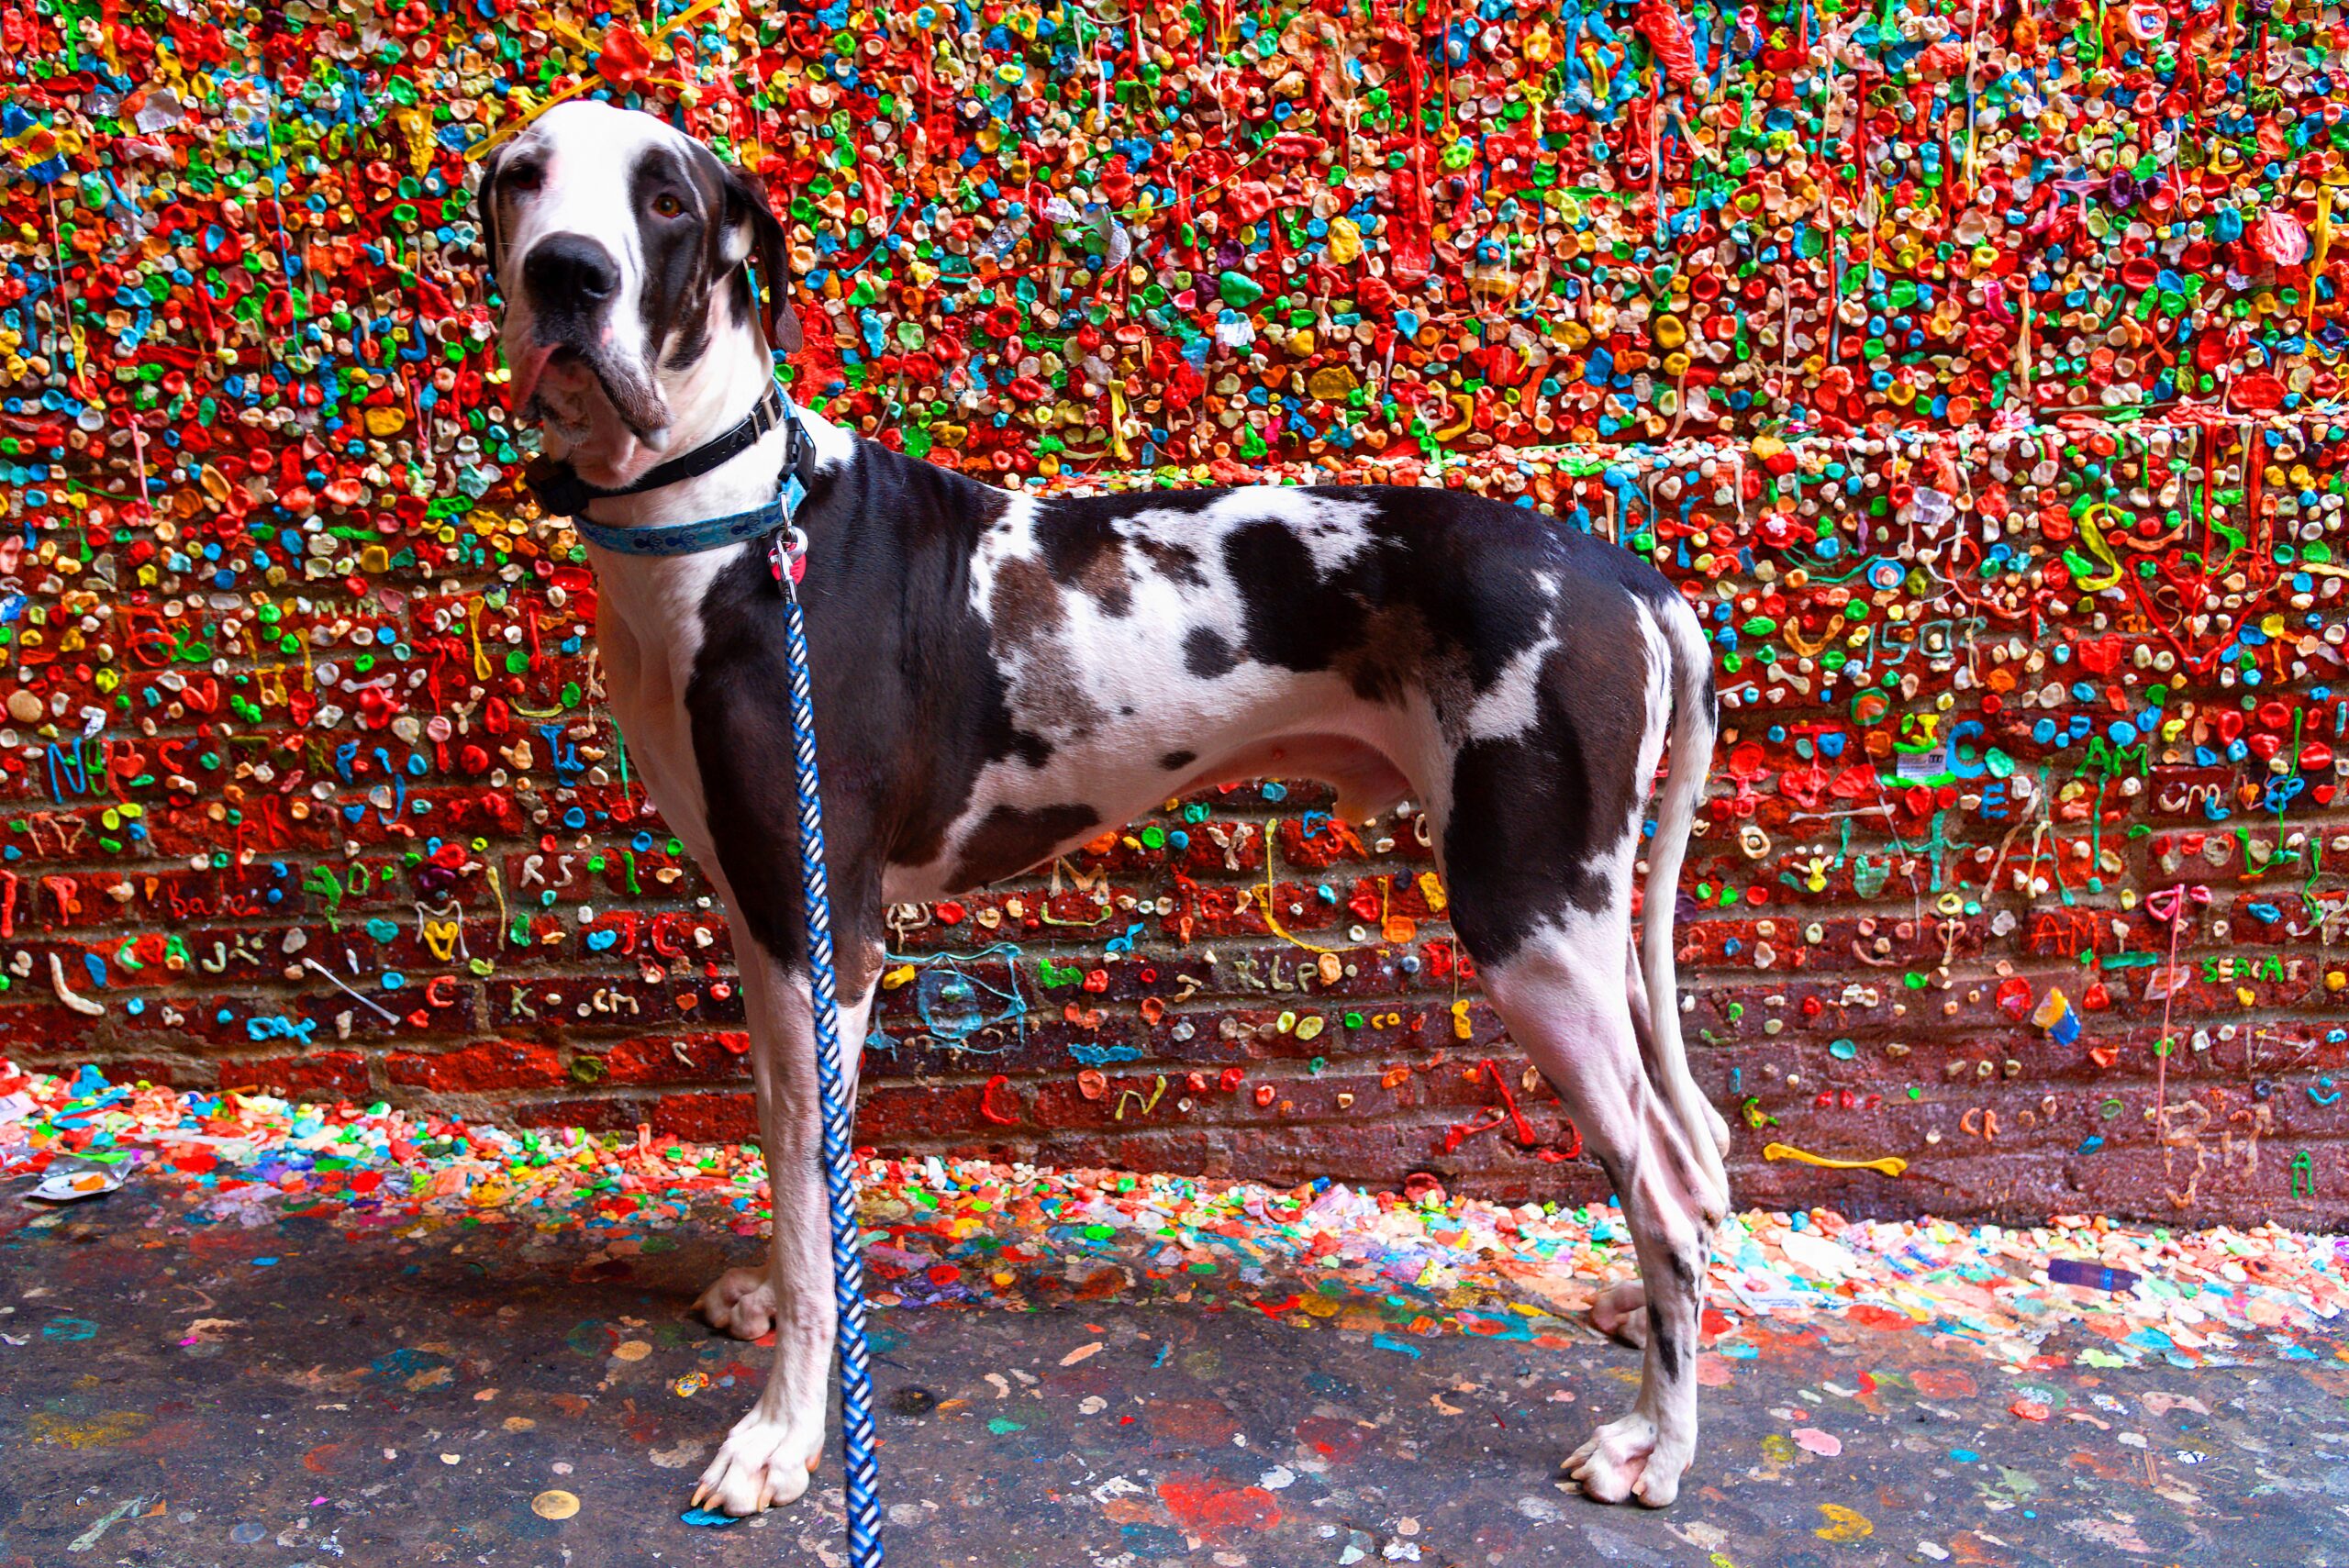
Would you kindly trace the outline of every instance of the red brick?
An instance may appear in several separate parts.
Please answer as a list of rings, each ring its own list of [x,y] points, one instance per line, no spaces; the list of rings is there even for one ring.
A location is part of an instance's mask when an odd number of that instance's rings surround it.
[[[750,1078],[748,1034],[740,1031],[727,1031],[712,1035],[630,1040],[622,1041],[599,1055],[606,1079],[615,1084],[678,1084]]]
[[[700,1093],[677,1093],[662,1097],[654,1106],[651,1123],[656,1135],[704,1142],[752,1142],[759,1137],[755,1107],[750,1095]]]
[[[338,1051],[304,1057],[287,1056],[218,1062],[215,1081],[218,1089],[259,1090],[279,1095],[315,1097],[328,1095],[354,1100],[373,1096],[367,1057],[361,1052]]]
[[[387,1071],[392,1083],[442,1092],[507,1091],[551,1085],[567,1080],[562,1055],[551,1046],[533,1042],[493,1040],[435,1054],[395,1051],[387,1059]]]

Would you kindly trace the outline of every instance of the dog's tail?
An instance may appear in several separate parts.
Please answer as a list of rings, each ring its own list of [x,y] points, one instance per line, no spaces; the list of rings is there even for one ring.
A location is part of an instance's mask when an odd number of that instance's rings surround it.
[[[1697,809],[1704,793],[1718,730],[1718,709],[1711,652],[1697,616],[1676,592],[1656,606],[1669,655],[1671,717],[1668,733],[1669,766],[1658,803],[1644,892],[1641,958],[1648,1006],[1653,1078],[1666,1089],[1700,1159],[1718,1173],[1718,1157],[1726,1153],[1726,1124],[1701,1094],[1689,1073],[1681,1029],[1675,974],[1675,908],[1678,883]],[[1727,1200],[1725,1175],[1721,1177],[1721,1198]]]

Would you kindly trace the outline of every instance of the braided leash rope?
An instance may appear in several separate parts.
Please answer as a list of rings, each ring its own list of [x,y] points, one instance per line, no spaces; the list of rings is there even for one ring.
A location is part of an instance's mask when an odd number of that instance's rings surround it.
[[[777,572],[785,602],[788,672],[807,950],[822,1121],[822,1152],[829,1210],[835,1289],[849,1547],[852,1568],[878,1568],[883,1562],[868,1347],[864,1318],[861,1240],[855,1211],[855,1181],[851,1147],[854,1100],[844,1081],[808,653],[803,608],[796,592],[796,570]],[[795,566],[805,549],[805,537],[793,528],[789,548]]]

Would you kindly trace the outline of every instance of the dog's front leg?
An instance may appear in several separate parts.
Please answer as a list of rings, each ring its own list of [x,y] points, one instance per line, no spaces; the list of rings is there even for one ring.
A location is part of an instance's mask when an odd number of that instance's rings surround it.
[[[804,969],[789,969],[767,956],[737,929],[762,1135],[772,1193],[772,1250],[763,1282],[746,1281],[747,1270],[729,1271],[702,1299],[705,1316],[729,1315],[730,1331],[773,1327],[774,1362],[760,1399],[733,1429],[696,1489],[696,1501],[738,1517],[800,1497],[823,1452],[836,1315],[827,1198],[821,1166],[821,1127],[809,984]],[[843,1067],[852,1096],[880,963],[877,945],[842,943],[840,1027]]]

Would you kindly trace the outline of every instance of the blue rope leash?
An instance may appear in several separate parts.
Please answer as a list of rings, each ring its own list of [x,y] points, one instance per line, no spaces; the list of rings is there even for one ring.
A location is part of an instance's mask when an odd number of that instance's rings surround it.
[[[861,1241],[855,1212],[855,1179],[851,1148],[854,1101],[844,1082],[805,615],[790,571],[778,573],[785,596],[795,770],[816,1053],[820,1090],[823,1158],[829,1208],[837,1308],[842,1434],[850,1561],[853,1568],[878,1568],[883,1562],[868,1346],[865,1329]]]

